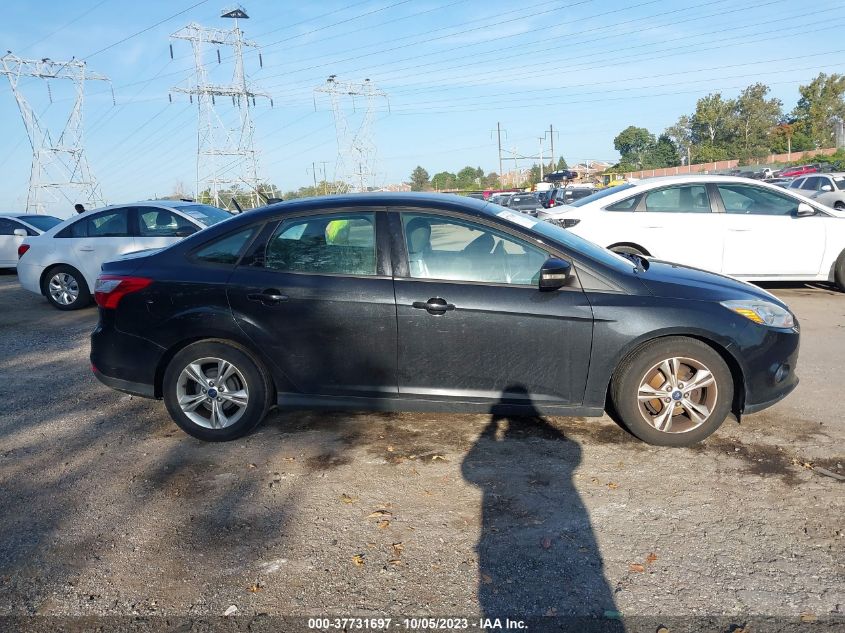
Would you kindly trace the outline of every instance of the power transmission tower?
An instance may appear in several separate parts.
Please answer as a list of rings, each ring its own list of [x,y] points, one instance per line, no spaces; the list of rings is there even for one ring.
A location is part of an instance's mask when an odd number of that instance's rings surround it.
[[[374,183],[377,150],[373,133],[373,128],[377,103],[382,98],[387,99],[387,95],[384,91],[377,89],[368,78],[359,83],[338,81],[335,75],[331,75],[325,84],[316,88],[314,92],[328,94],[331,102],[336,131],[338,151],[333,187],[336,193],[349,192],[367,192]],[[359,125],[354,129],[350,123],[347,111],[347,103],[351,103],[353,113],[357,113],[356,99],[364,101],[365,105]]]
[[[106,76],[89,71],[84,61],[73,58],[69,61],[60,62],[47,59],[23,59],[9,52],[0,59],[2,65],[0,72],[7,77],[21,113],[32,148],[32,161],[27,200],[27,212],[43,214],[50,205],[66,201],[71,206],[81,201],[95,207],[105,204],[98,184],[92,174],[84,151],[83,126],[84,83],[92,80],[109,81]],[[22,76],[45,80],[50,105],[53,101],[49,80],[68,80],[73,82],[75,96],[71,110],[61,133],[56,137],[50,130],[47,122],[35,112],[29,100],[24,96],[20,82]]]
[[[206,190],[210,191],[211,204],[224,207],[228,202],[221,199],[221,191],[243,185],[248,188],[247,196],[253,207],[262,205],[257,154],[254,144],[255,127],[250,109],[256,106],[256,98],[265,98],[273,102],[269,94],[255,90],[247,78],[244,67],[244,49],[258,49],[258,44],[244,39],[238,21],[249,17],[242,7],[222,13],[221,17],[235,20],[235,27],[229,30],[207,27],[192,23],[172,34],[170,38],[190,41],[195,61],[195,74],[187,87],[174,87],[172,91],[187,94],[192,103],[196,95],[198,111],[197,175],[196,180],[197,197]],[[233,60],[232,80],[230,84],[217,84],[209,82],[205,53],[208,46],[217,46],[217,64],[222,63],[219,47],[231,47]],[[217,98],[229,97],[238,114],[237,126],[226,125],[217,109]],[[259,63],[263,65],[261,56],[259,51]]]

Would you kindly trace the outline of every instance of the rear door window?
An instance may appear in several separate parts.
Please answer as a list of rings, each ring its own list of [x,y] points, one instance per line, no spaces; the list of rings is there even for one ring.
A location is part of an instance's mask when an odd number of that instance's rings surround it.
[[[645,196],[645,210],[651,212],[688,213],[711,213],[710,202],[705,185],[678,185],[648,192]]]
[[[797,209],[798,201],[790,196],[756,186],[741,184],[721,184],[717,185],[726,213],[731,214],[756,215],[771,215],[780,216],[789,215]]]
[[[128,217],[128,209],[124,208],[103,212],[91,217],[87,218],[87,236],[92,238],[113,237],[130,237]]]
[[[342,213],[289,219],[280,225],[268,243],[265,254],[265,267],[282,272],[351,275],[376,275],[375,213]]]

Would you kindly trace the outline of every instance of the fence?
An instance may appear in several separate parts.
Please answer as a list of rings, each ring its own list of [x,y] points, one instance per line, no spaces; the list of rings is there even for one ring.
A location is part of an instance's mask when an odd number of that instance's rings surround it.
[[[680,175],[695,173],[708,173],[712,171],[717,171],[736,168],[739,164],[739,160],[726,160],[682,166],[643,170],[624,173],[625,178],[646,178],[659,176]],[[826,148],[828,149],[810,150],[788,154],[772,154],[761,160],[760,164],[780,163],[794,161],[819,156],[828,156],[837,152],[836,148]]]

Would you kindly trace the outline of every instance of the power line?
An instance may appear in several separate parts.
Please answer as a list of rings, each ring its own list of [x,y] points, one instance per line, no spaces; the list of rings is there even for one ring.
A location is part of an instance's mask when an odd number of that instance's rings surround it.
[[[207,0],[201,0],[188,7],[152,25],[123,38],[84,57],[86,60],[91,58],[113,48],[155,28],[209,1]]]

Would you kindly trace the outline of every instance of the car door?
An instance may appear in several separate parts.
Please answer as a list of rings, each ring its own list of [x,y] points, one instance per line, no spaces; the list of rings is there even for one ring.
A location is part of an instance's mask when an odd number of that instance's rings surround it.
[[[71,237],[63,245],[68,251],[73,264],[82,273],[91,290],[103,263],[117,258],[136,249],[131,227],[131,208],[115,208],[91,214],[68,228],[73,229]]]
[[[812,275],[819,273],[826,242],[824,217],[820,215],[797,217],[797,210],[800,200],[780,191],[743,183],[718,183],[716,187],[720,204],[724,209],[725,234],[723,272],[727,274],[742,277],[781,277]]]
[[[539,405],[576,405],[582,403],[592,340],[592,310],[578,283],[558,291],[544,292],[538,289],[539,271],[549,254],[542,246],[516,234],[477,220],[420,209],[398,209],[391,215],[399,341],[398,362],[399,392],[404,397],[479,402],[515,401],[525,403],[526,398]]]
[[[18,246],[22,243],[24,238],[13,235],[15,231],[21,229],[27,231],[24,225],[9,218],[4,218],[0,217],[0,268],[9,267],[9,268],[16,267],[18,258],[17,253]]]
[[[290,389],[301,394],[327,396],[381,397],[396,393],[396,309],[389,259],[379,256],[377,237],[383,240],[383,214],[374,209],[324,212],[288,218],[268,226],[259,239],[249,262],[237,267],[229,282],[228,296],[235,318],[242,329],[288,379]]]
[[[722,257],[723,227],[713,212],[707,185],[702,182],[680,184],[653,189],[644,193],[635,213],[634,218],[642,233],[642,245],[656,258],[716,272],[721,271]]]
[[[163,248],[177,242],[199,230],[196,224],[176,212],[162,207],[149,206],[134,207],[137,226],[135,233],[135,244],[136,250]]]

